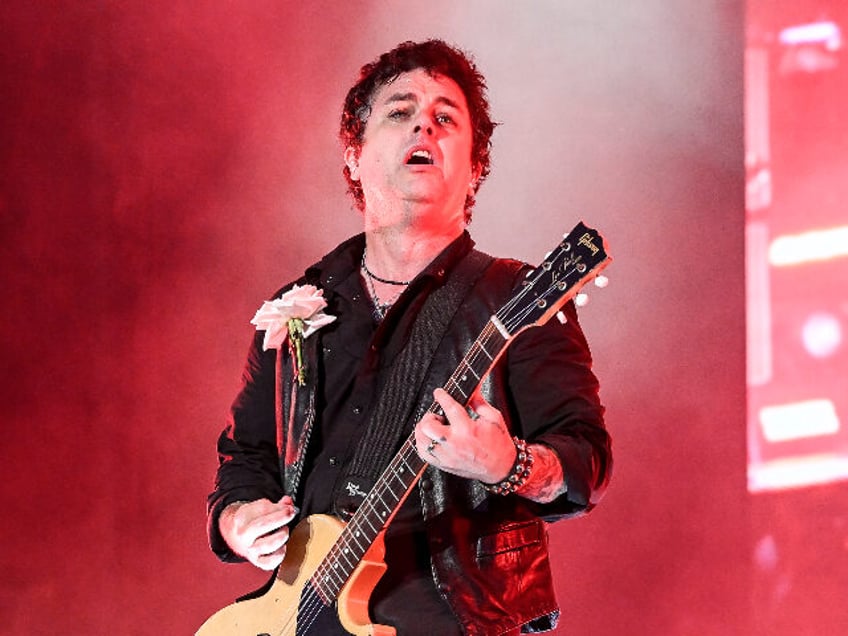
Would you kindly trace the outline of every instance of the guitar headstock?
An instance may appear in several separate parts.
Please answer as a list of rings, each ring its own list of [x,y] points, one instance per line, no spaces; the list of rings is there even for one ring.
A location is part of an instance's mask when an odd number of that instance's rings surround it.
[[[497,313],[497,318],[511,335],[515,335],[524,328],[545,323],[570,299],[576,295],[585,284],[597,276],[612,260],[607,251],[606,242],[598,232],[580,222],[565,236],[555,249],[550,252],[539,266],[528,274],[519,293]]]

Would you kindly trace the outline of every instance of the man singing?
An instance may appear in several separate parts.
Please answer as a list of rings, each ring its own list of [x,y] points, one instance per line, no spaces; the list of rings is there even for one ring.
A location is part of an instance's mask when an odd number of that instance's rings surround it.
[[[523,331],[509,346],[465,406],[441,389],[484,326],[530,269],[520,262],[489,257],[475,250],[467,230],[477,190],[489,172],[492,123],[484,78],[468,55],[438,40],[402,44],[365,66],[345,101],[341,127],[345,178],[364,223],[364,232],[342,243],[273,297],[310,290],[327,304],[314,334],[288,336],[287,345],[266,348],[269,329],[258,330],[250,349],[241,387],[217,446],[220,460],[215,489],[209,499],[209,532],[212,549],[223,561],[247,561],[267,571],[286,564],[290,529],[313,514],[329,514],[347,521],[406,439],[413,435],[416,451],[428,465],[384,532],[386,570],[371,593],[367,605],[372,623],[394,627],[402,635],[515,634],[551,631],[559,618],[548,554],[546,523],[587,512],[598,502],[610,476],[612,457],[589,350],[571,301],[562,308],[566,319]],[[319,634],[346,634],[333,607],[320,620]],[[441,408],[427,410],[434,399]]]

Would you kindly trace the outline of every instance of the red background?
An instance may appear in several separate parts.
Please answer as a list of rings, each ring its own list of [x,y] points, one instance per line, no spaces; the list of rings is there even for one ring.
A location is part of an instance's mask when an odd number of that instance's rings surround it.
[[[488,79],[497,130],[492,176],[479,195],[472,233],[484,250],[537,262],[579,218],[605,233],[615,258],[608,289],[595,293],[580,315],[595,355],[616,450],[616,474],[606,499],[591,516],[551,527],[564,634],[748,634],[767,625],[753,609],[752,512],[745,476],[744,190],[742,92],[743,10],[740,1],[607,3],[430,2],[418,8],[395,2],[59,2],[5,2],[0,10],[0,62],[3,313],[3,430],[0,621],[7,633],[190,634],[209,614],[265,579],[249,567],[220,565],[205,546],[204,505],[215,467],[214,442],[237,384],[251,329],[248,321],[264,296],[360,227],[346,195],[336,131],[341,102],[360,65],[402,40],[438,36],[472,51]]]

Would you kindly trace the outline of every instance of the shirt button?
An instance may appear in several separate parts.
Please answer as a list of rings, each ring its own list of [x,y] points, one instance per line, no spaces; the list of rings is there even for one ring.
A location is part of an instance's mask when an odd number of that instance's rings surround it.
[[[334,456],[333,456],[329,458],[329,463],[332,467],[333,466],[337,465],[338,461],[338,459]]]
[[[333,275],[328,275],[325,280],[326,280],[327,284],[328,283],[332,281],[334,277]]]
[[[322,348],[325,355],[326,355],[330,354],[332,350],[331,347],[326,346]]]
[[[360,299],[360,295],[359,294],[355,294],[351,297],[353,301],[357,301]]]
[[[357,415],[361,414],[362,410],[361,407],[357,406],[356,406],[352,408],[352,412],[356,415]]]
[[[431,490],[433,485],[431,480],[426,478],[421,480],[421,488],[425,491],[429,491]]]

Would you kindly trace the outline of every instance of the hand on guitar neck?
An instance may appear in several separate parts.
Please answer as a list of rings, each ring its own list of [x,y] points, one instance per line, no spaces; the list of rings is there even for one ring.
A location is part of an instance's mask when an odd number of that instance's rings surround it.
[[[428,411],[415,428],[416,449],[423,460],[444,471],[488,484],[498,483],[508,476],[517,458],[516,446],[500,412],[492,406],[478,393],[473,394],[469,402],[470,412],[443,389],[437,389],[433,396],[444,412],[444,417]],[[556,454],[547,446],[536,444],[531,446],[535,459],[529,476],[516,494],[541,503],[552,501],[566,491],[562,467]]]
[[[429,412],[423,416],[415,430],[416,444],[422,459],[440,469],[470,479],[474,479],[487,483],[495,483],[507,475],[515,459],[516,453],[514,445],[501,413],[489,404],[476,392],[469,401],[470,412],[443,389],[435,389],[434,398],[444,412],[444,416]]]
[[[233,551],[257,567],[269,571],[274,570],[284,560],[289,533],[288,525],[298,512],[290,496],[284,496],[279,502],[274,503],[267,499],[262,499],[251,502],[236,502],[229,505],[224,509],[219,518],[219,528],[222,536]]]

